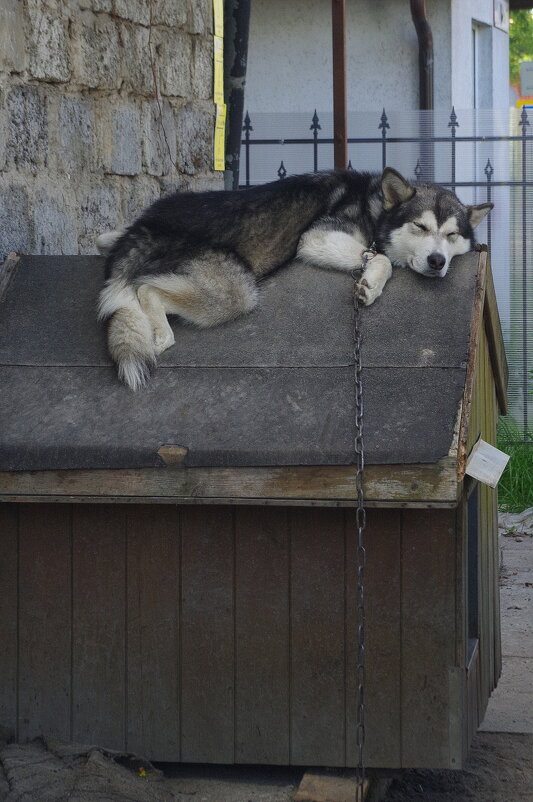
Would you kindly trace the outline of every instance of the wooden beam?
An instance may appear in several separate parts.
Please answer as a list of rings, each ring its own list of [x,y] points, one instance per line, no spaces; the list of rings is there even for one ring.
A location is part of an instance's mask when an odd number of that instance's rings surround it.
[[[346,0],[332,0],[332,39],[333,61],[333,113],[334,135],[334,168],[346,169],[348,162],[347,133],[347,101],[346,78]]]
[[[0,501],[70,501],[98,503],[114,502],[129,503],[178,503],[193,504],[226,503],[235,504],[329,506],[353,506],[355,501],[355,466],[314,466],[258,468],[186,468],[175,465],[167,468],[151,468],[139,470],[104,470],[0,472]],[[365,471],[365,506],[388,507],[455,507],[458,500],[457,465],[455,456],[449,456],[434,464],[406,465],[367,465]]]
[[[490,263],[490,258],[488,258],[486,280],[486,287],[484,309],[484,320],[497,396],[501,414],[507,414],[507,389],[509,373],[498,308]]]

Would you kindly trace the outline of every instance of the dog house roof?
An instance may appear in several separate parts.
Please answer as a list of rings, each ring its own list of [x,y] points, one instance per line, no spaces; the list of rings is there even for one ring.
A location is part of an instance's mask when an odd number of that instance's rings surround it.
[[[354,463],[354,397],[352,277],[296,264],[263,281],[259,308],[250,315],[218,328],[198,331],[175,320],[176,345],[162,355],[150,385],[135,394],[120,384],[106,350],[104,328],[95,322],[96,299],[103,282],[103,261],[97,257],[26,256],[11,262],[0,314],[0,471],[157,468],[174,461],[185,467],[340,466]],[[475,301],[478,252],[456,258],[445,280],[430,280],[407,270],[396,270],[382,297],[372,307],[362,309],[366,462],[377,465],[436,463],[450,454],[464,390]]]

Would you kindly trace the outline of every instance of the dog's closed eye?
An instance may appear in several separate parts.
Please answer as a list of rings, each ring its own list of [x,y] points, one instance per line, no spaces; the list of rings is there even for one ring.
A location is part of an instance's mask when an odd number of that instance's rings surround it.
[[[414,222],[414,225],[420,230],[424,232],[425,232],[429,231],[428,227],[422,223]]]

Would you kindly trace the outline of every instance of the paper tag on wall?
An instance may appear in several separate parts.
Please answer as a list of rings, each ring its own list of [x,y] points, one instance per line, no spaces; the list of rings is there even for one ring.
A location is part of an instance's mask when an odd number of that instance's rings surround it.
[[[468,458],[465,473],[469,475],[483,483],[495,489],[510,457],[508,455],[479,438],[473,447]]]

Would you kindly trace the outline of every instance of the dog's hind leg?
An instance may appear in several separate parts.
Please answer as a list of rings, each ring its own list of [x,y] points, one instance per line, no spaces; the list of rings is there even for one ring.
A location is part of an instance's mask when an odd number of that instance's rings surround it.
[[[137,290],[139,301],[153,328],[156,351],[160,353],[174,343],[174,335],[166,318],[167,314],[177,314],[186,321],[202,328],[214,326],[233,319],[252,310],[257,304],[257,289],[254,278],[237,257],[209,250],[183,265],[183,274],[167,273],[145,276]]]
[[[172,328],[169,324],[166,316],[169,311],[168,305],[162,291],[147,284],[143,284],[138,288],[137,293],[140,305],[147,317],[152,328],[155,350],[155,354],[158,355],[174,344],[175,340]]]

